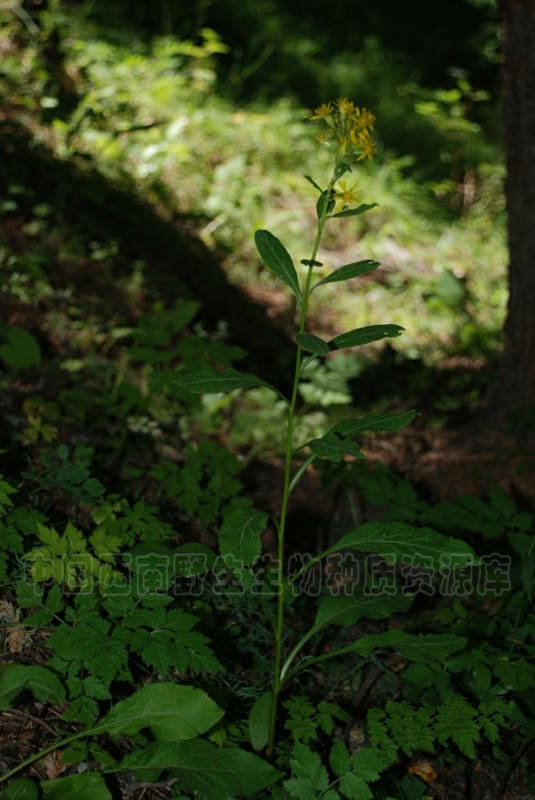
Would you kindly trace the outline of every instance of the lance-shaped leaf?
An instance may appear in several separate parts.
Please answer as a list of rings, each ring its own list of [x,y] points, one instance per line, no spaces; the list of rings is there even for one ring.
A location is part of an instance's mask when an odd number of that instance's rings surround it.
[[[323,356],[328,354],[331,349],[328,343],[323,340],[319,337],[313,334],[304,333],[302,334],[298,334],[297,341],[301,347],[301,348],[318,356]]]
[[[331,350],[342,349],[348,347],[359,346],[388,337],[398,337],[405,329],[399,325],[389,324],[384,325],[373,325],[355,329],[337,336],[328,342]]]
[[[270,232],[266,230],[257,230],[255,234],[255,243],[261,258],[269,269],[290,287],[300,302],[302,301],[302,295],[299,284],[298,278],[293,261],[290,255],[279,239]]]
[[[173,378],[172,383],[196,394],[209,394],[230,392],[239,389],[246,389],[262,387],[267,387],[278,393],[276,389],[254,375],[241,372],[232,368],[227,368],[220,372],[211,367],[206,367],[195,371],[182,373]]]
[[[332,432],[329,432],[322,437],[312,440],[305,444],[317,457],[326,458],[337,463],[342,459],[344,455],[351,455],[357,458],[366,458],[359,448],[351,439],[341,437]]]
[[[267,527],[268,514],[250,509],[237,509],[225,517],[219,533],[219,548],[222,556],[231,556],[242,565],[251,565],[261,555],[261,541],[260,537]]]
[[[344,437],[353,438],[363,432],[377,432],[386,431],[391,432],[396,431],[404,427],[408,424],[415,418],[416,413],[413,409],[409,411],[386,413],[370,413],[360,418],[343,420],[336,424],[330,431]]]
[[[175,741],[193,738],[209,729],[223,716],[223,712],[205,692],[197,688],[169,683],[159,683],[145,686],[126,699],[119,701],[107,715],[101,719],[91,731],[93,735],[105,732],[113,736],[123,734],[132,735],[144,728],[150,728],[156,737],[164,741]]]
[[[179,787],[204,798],[216,798],[222,800],[227,798],[256,796],[265,789],[280,779],[281,773],[258,756],[236,747],[221,748],[201,738],[185,742],[155,742],[126,756],[120,764],[120,768],[131,770],[142,779],[145,772],[151,776],[156,772],[170,771],[170,775],[178,780]]]
[[[459,569],[478,565],[480,561],[468,544],[461,540],[445,536],[427,527],[420,528],[401,522],[369,522],[344,536],[323,554],[325,556],[343,549],[351,549],[363,552],[375,553],[390,561],[412,563],[416,558],[416,563],[424,568],[449,570],[453,568]]]
[[[248,720],[249,734],[250,740],[254,750],[260,751],[267,745],[269,737],[269,731],[270,713],[272,701],[272,692],[265,692],[257,698],[251,709]]]
[[[312,292],[319,286],[327,283],[344,281],[357,277],[375,270],[380,266],[379,262],[371,260],[365,260],[348,264],[337,269],[321,280],[316,283],[312,288]]]
[[[382,633],[362,637],[355,642],[353,649],[361,655],[367,657],[376,649],[387,647],[393,648],[406,658],[414,662],[426,661],[430,659],[438,661],[443,661],[452,654],[464,648],[468,642],[466,638],[453,634],[422,634],[415,635],[397,629],[393,629]]]
[[[357,207],[353,209],[349,209],[330,215],[330,218],[343,217],[347,217],[359,215],[377,206],[376,202],[371,204],[362,204]]]
[[[413,598],[400,592],[394,595],[388,595],[384,593],[377,595],[356,594],[352,596],[331,594],[323,597],[320,603],[314,623],[311,629],[314,633],[328,625],[340,625],[344,626],[351,625],[363,618],[376,619],[386,618],[395,613],[406,611],[411,605]]]

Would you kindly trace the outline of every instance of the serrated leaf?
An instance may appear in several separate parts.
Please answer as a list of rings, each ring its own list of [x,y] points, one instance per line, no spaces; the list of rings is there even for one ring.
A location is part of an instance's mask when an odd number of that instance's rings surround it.
[[[334,218],[347,217],[359,215],[377,206],[376,202],[371,204],[360,204],[357,208],[353,209],[349,209],[330,215],[330,218]]]
[[[431,659],[438,661],[443,661],[450,655],[466,646],[467,639],[453,634],[410,634],[400,630],[393,629],[386,632],[362,637],[355,643],[354,650],[363,656],[369,656],[376,648],[391,647],[408,659],[415,662],[426,662]]]
[[[190,741],[176,742],[155,742],[147,747],[129,754],[121,761],[120,768],[134,771],[136,775],[143,776],[144,772],[156,772],[169,771],[173,778],[177,778],[181,788],[197,793],[201,796],[213,798],[248,797],[260,792],[277,781],[281,776],[280,772],[257,756],[237,748],[220,748],[208,741],[200,739],[194,739]]]
[[[237,509],[225,517],[218,536],[220,551],[223,557],[230,556],[237,560],[241,566],[250,565],[261,555],[261,542],[260,535],[266,530],[268,517],[267,513],[248,509]]]
[[[374,522],[365,524],[343,537],[324,554],[325,555],[345,549],[353,549],[363,552],[375,553],[389,560],[410,563],[417,557],[427,567],[434,569],[451,569],[451,559],[460,558],[470,565],[476,565],[480,562],[470,547],[464,541],[444,536],[427,527],[420,528],[400,522]]]
[[[4,710],[10,707],[13,700],[23,691],[29,689],[38,700],[53,702],[59,704],[65,700],[65,688],[53,671],[41,666],[27,666],[15,664],[9,664],[0,667],[0,709]]]
[[[319,356],[327,355],[330,351],[330,348],[328,343],[319,337],[313,334],[304,333],[298,335],[296,338],[298,343],[303,350],[307,351]]]
[[[476,758],[475,744],[480,740],[480,732],[478,724],[474,719],[477,715],[477,711],[460,695],[447,698],[441,706],[437,709],[435,723],[435,733],[439,741],[443,744],[450,738],[467,758],[472,759]]]
[[[233,368],[227,368],[220,372],[210,367],[177,375],[173,378],[172,383],[187,389],[194,394],[213,394],[229,392],[239,389],[244,389],[264,387],[274,388],[256,376],[238,371]]]
[[[342,777],[347,772],[351,771],[351,760],[348,751],[341,739],[339,739],[334,742],[329,755],[329,763],[332,770],[337,777]]]
[[[358,262],[354,262],[343,266],[335,270],[327,276],[319,281],[312,287],[311,291],[314,291],[318,286],[329,283],[343,281],[351,279],[373,271],[380,266],[380,262],[369,260],[363,260]]]
[[[132,735],[144,728],[150,728],[156,737],[164,741],[175,741],[193,738],[209,729],[223,716],[223,712],[204,691],[188,686],[182,686],[171,683],[160,683],[145,686],[129,697],[117,703],[109,714],[102,718],[93,730],[93,734],[105,732],[113,736],[124,734]]]
[[[403,333],[404,328],[398,325],[389,324],[383,325],[374,325],[366,326],[346,332],[335,337],[328,343],[331,350],[336,350],[350,347],[359,346],[383,339],[389,337],[397,337]]]
[[[48,781],[42,781],[40,785],[44,795],[51,800],[72,800],[73,797],[77,800],[113,800],[112,794],[107,787],[103,777],[99,772],[89,772],[88,773],[75,775]]]
[[[270,232],[266,230],[257,230],[255,234],[255,242],[259,253],[266,266],[278,277],[290,287],[300,302],[302,301],[302,295],[297,275],[293,261],[290,255],[279,239]]]
[[[351,439],[346,438],[342,438],[331,432],[329,432],[322,437],[307,442],[304,446],[309,447],[316,457],[326,458],[337,463],[347,454],[360,459],[366,458],[359,448]]]
[[[269,736],[269,730],[270,714],[272,699],[272,692],[265,692],[256,699],[250,711],[248,720],[249,736],[252,746],[256,751],[260,751],[267,745]]]
[[[327,595],[322,598],[311,631],[315,632],[329,625],[351,625],[363,618],[374,619],[379,619],[391,616],[393,614],[406,611],[412,603],[411,597],[400,594],[389,596],[385,595],[373,596],[355,594],[355,596],[339,595]]]

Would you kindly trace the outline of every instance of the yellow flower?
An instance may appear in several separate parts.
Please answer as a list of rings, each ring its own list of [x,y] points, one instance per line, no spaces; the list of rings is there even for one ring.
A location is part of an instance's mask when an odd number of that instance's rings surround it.
[[[330,102],[329,103],[325,103],[316,108],[313,115],[310,118],[311,120],[326,119],[331,116],[332,112],[332,106]]]
[[[349,187],[345,181],[341,180],[335,184],[333,191],[333,195],[335,203],[334,213],[337,213],[356,203],[360,195],[360,191],[355,183],[353,186]]]
[[[372,158],[375,152],[375,145],[372,134],[375,118],[373,114],[366,108],[357,106],[345,97],[337,100],[322,104],[314,112],[311,119],[323,121],[329,127],[317,138],[322,142],[332,141],[338,145],[337,162],[359,161],[365,158]]]
[[[373,129],[375,122],[375,117],[372,112],[365,108],[359,109],[361,108],[356,107],[353,114],[353,118],[356,124],[357,128],[361,131],[367,129]]]
[[[354,103],[346,98],[339,98],[335,104],[340,112],[349,116],[350,116],[354,113],[355,109]]]
[[[376,150],[376,145],[375,141],[367,129],[360,134],[358,146],[361,150],[361,154],[357,157],[357,161],[363,160],[364,158],[368,159],[372,159],[375,154]]]

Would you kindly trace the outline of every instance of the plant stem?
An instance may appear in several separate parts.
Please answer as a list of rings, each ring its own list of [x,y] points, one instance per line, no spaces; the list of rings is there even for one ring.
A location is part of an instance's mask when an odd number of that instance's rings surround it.
[[[297,344],[292,390],[288,411],[282,500],[280,518],[278,529],[277,554],[277,610],[275,628],[275,650],[267,754],[271,757],[275,740],[279,698],[282,680],[281,673],[283,629],[285,601],[284,570],[284,550],[288,503],[291,490],[295,484],[291,479],[295,414],[303,355],[301,345]],[[305,328],[313,271],[313,263],[315,262],[328,214],[329,200],[335,180],[333,175],[326,191],[323,195],[325,199],[318,217],[318,224],[303,291],[298,334],[302,334]]]

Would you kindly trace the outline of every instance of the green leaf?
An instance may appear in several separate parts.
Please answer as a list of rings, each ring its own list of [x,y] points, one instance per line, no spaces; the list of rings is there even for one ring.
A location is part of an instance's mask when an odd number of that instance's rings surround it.
[[[142,776],[144,771],[154,771],[158,773],[169,770],[172,777],[177,778],[181,788],[215,800],[228,800],[237,796],[248,797],[257,794],[280,779],[282,773],[255,755],[237,748],[220,748],[208,741],[198,739],[184,742],[155,742],[149,746],[131,753],[122,760],[120,768],[134,771],[136,775]]]
[[[323,191],[319,185],[314,181],[312,177],[308,175],[304,175],[304,178],[308,181],[321,193],[323,192]]]
[[[278,393],[276,389],[254,375],[241,372],[232,368],[227,368],[220,372],[211,367],[207,367],[199,370],[178,375],[173,378],[172,383],[186,389],[195,394],[209,394],[230,392],[239,389],[245,389],[263,387],[271,388]]]
[[[269,727],[272,696],[272,692],[266,692],[257,698],[251,709],[248,720],[249,736],[252,746],[256,751],[260,751],[267,745],[269,736]]]
[[[113,800],[112,794],[107,787],[103,777],[99,772],[90,772],[88,773],[75,775],[48,781],[43,781],[40,785],[45,797],[51,800],[71,800],[75,797],[78,800]]]
[[[297,336],[297,341],[301,348],[316,355],[321,356],[327,355],[330,351],[329,344],[319,337],[312,334],[303,333]]]
[[[458,695],[446,698],[442,705],[436,711],[435,734],[441,743],[445,744],[447,739],[451,739],[466,757],[472,760],[476,758],[475,744],[481,739],[479,727],[475,719],[477,712],[463,697]]]
[[[110,713],[100,720],[96,727],[92,730],[92,734],[104,732],[114,736],[122,734],[132,735],[144,728],[150,728],[156,737],[164,741],[173,741],[192,738],[209,729],[222,717],[224,712],[201,690],[188,686],[182,686],[171,683],[160,683],[145,686],[129,697],[117,703]]]
[[[261,542],[260,535],[266,530],[268,517],[267,513],[248,509],[237,509],[225,517],[219,533],[219,546],[222,557],[231,556],[239,562],[240,566],[251,565],[261,554]]]
[[[391,561],[412,562],[416,556],[426,567],[433,569],[448,569],[459,564],[472,566],[478,564],[479,560],[470,547],[464,541],[444,536],[427,527],[420,528],[400,522],[374,522],[365,524],[343,537],[324,554],[325,555],[348,548],[364,552],[376,553]]]
[[[358,594],[352,596],[331,594],[325,596],[321,599],[311,632],[315,632],[331,624],[346,626],[353,624],[362,618],[377,619],[388,617],[396,613],[406,611],[412,603],[412,597],[399,594],[390,596],[386,595],[371,596]]]
[[[292,773],[295,776],[284,782],[284,786],[292,795],[300,800],[316,800],[328,788],[329,782],[328,774],[318,754],[302,743],[297,743],[294,747],[291,761]]]
[[[317,457],[326,458],[337,463],[347,454],[361,459],[365,457],[358,446],[352,441],[346,438],[342,438],[331,432],[329,432],[322,437],[310,441],[305,444]]]
[[[282,244],[279,239],[267,230],[257,230],[255,234],[255,242],[260,255],[267,267],[284,282],[290,287],[300,302],[302,301],[302,294],[299,285],[298,277],[291,256]]]
[[[351,770],[351,760],[348,752],[342,740],[338,739],[334,743],[331,749],[329,757],[329,761],[331,768],[336,776],[340,777]]]
[[[41,353],[39,345],[35,338],[27,331],[18,327],[12,327],[7,332],[7,343],[0,346],[0,357],[10,366],[16,368],[26,368],[34,366],[38,366],[41,362]]]
[[[354,209],[349,209],[330,215],[330,218],[347,217],[359,215],[377,206],[376,202],[371,204],[362,204]]]
[[[335,270],[327,276],[319,281],[313,286],[311,291],[313,291],[319,286],[327,283],[344,281],[357,277],[375,270],[380,266],[380,262],[369,260],[363,260],[358,262],[354,262],[343,266]]]
[[[386,431],[391,432],[396,431],[404,427],[412,421],[416,416],[416,410],[389,413],[370,413],[360,418],[344,420],[336,424],[331,430],[333,432],[349,438],[353,438],[360,433],[365,432],[379,432]]]
[[[49,701],[59,704],[65,700],[65,688],[54,672],[41,666],[28,666],[12,664],[0,667],[0,710],[8,709],[12,702],[22,691],[29,689],[39,701]]]
[[[331,350],[343,349],[348,347],[359,346],[388,337],[397,337],[405,330],[401,326],[392,324],[384,325],[371,325],[356,329],[339,335],[330,340],[328,344]]]
[[[2,800],[38,800],[39,796],[39,792],[37,784],[33,781],[25,778],[14,781],[4,789],[1,795]]]
[[[363,656],[368,656],[377,648],[390,647],[398,651],[401,655],[414,662],[426,662],[431,659],[438,661],[443,661],[450,655],[465,647],[468,639],[452,634],[423,634],[413,635],[397,629],[393,629],[383,633],[365,636],[360,639],[355,643],[354,650]]]

